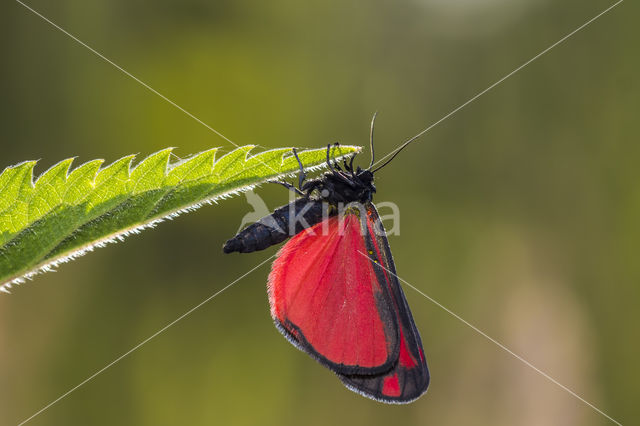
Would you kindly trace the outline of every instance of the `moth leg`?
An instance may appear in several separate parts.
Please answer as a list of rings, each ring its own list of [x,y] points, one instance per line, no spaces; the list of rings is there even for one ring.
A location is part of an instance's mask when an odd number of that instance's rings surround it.
[[[338,164],[338,161],[334,159],[333,165],[331,162],[330,153],[332,144],[328,144],[327,149],[326,158],[328,167],[335,176],[336,176],[352,187],[354,187],[354,183],[346,177],[343,173],[339,173],[338,170],[343,171]],[[336,142],[333,147],[338,147],[340,142]]]
[[[334,159],[334,166],[337,170],[342,171],[342,170],[339,164],[338,160],[335,159],[335,156]],[[335,142],[334,147],[338,148],[339,146],[339,142]],[[346,166],[346,163],[345,164]]]
[[[297,188],[293,185],[287,182],[283,181],[269,180],[268,183],[272,183],[281,185],[290,190],[301,196],[305,196],[305,193],[301,190]]]
[[[321,181],[317,180],[312,180],[306,183],[305,183],[301,189],[303,191],[304,191],[306,197],[309,198],[309,197],[313,191],[319,187],[320,187],[324,184]]]
[[[345,180],[344,176],[343,176],[337,171],[342,171],[341,167],[340,167],[338,162],[334,157],[333,164],[331,162],[330,153],[332,145],[328,144],[327,147],[327,164],[329,168],[335,175],[339,176],[344,180]],[[337,142],[332,146],[336,147],[339,147],[339,142]],[[346,167],[346,162],[345,165]]]
[[[302,163],[298,156],[296,148],[292,148],[293,153],[299,165],[300,170],[299,179],[299,183],[298,187],[302,192],[303,183],[306,178],[306,174]]]
[[[329,169],[335,174],[338,174],[333,166],[332,167],[330,155],[331,148],[331,144],[328,144],[327,146],[326,159],[327,164]]]

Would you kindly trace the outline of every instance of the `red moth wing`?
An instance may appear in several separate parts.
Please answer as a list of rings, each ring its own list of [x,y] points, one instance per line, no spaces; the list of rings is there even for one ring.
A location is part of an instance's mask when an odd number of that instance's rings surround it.
[[[367,233],[366,225],[357,214],[348,213],[344,215],[333,216],[296,235],[282,248],[273,264],[269,279],[269,298],[272,316],[278,328],[295,346],[309,354],[337,373],[346,375],[383,373],[389,371],[397,362],[400,350],[400,338],[397,315],[386,282],[379,280],[379,276],[369,258],[361,254],[367,250],[363,233]]]
[[[384,229],[373,204],[367,204],[367,225],[365,237],[367,252],[359,254],[364,258],[368,258],[372,263],[379,281],[388,288],[392,298],[393,310],[400,328],[400,345],[397,363],[387,372],[379,374],[369,374],[351,375],[337,374],[347,387],[368,397],[388,403],[407,403],[416,399],[426,391],[429,384],[430,378],[421,340],[413,319],[407,302],[397,277],[394,263]]]

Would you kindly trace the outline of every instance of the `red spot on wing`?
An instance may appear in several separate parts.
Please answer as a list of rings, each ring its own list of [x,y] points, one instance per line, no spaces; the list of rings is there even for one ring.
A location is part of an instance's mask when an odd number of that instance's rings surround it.
[[[387,376],[384,378],[382,390],[383,394],[390,397],[395,397],[400,396],[401,393],[399,380],[397,372],[391,376]]]
[[[407,342],[401,329],[401,334],[399,358],[399,365],[406,368],[412,368],[418,365],[416,361],[409,351],[407,346]],[[421,348],[418,349],[421,350]]]
[[[352,213],[341,218],[334,216],[293,237],[283,248],[273,265],[269,280],[269,297],[273,318],[289,333],[294,336],[299,346],[336,371],[344,373],[375,369],[388,370],[396,360],[398,340],[397,325],[387,296],[378,280],[370,260],[361,254],[366,252],[365,242],[361,232],[360,218]]]

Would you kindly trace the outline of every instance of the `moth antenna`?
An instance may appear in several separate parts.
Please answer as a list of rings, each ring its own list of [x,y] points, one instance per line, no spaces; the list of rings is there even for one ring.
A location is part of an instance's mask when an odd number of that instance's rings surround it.
[[[375,120],[377,116],[378,112],[376,110],[373,115],[371,122],[370,129],[370,146],[371,160],[369,166],[366,170],[371,170],[375,160],[374,145],[374,132]]]
[[[404,142],[400,147],[396,149],[392,156],[380,166],[373,170],[371,171],[374,173],[390,163],[400,152],[419,137],[423,135],[422,134],[418,134]]]

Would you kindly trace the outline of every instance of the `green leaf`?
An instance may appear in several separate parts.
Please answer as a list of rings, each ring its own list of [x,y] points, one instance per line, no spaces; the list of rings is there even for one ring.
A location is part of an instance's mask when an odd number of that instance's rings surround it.
[[[164,149],[149,156],[133,167],[134,155],[126,156],[103,168],[103,160],[93,160],[71,170],[73,159],[66,159],[53,166],[33,182],[33,171],[36,161],[30,161],[6,168],[0,175],[0,291],[8,292],[11,287],[40,272],[46,271],[107,243],[119,241],[130,234],[155,225],[163,220],[197,208],[206,203],[248,190],[265,181],[295,174],[299,167],[290,147],[277,149],[250,155],[254,146],[244,146],[216,159],[217,150],[213,149],[196,154],[186,159],[171,163],[172,148]],[[326,165],[326,148],[298,152],[306,169],[314,169]],[[331,157],[339,158],[359,152],[360,148],[353,146],[332,147]]]

